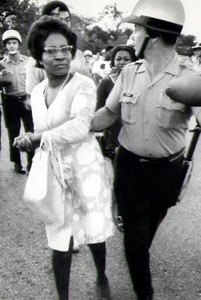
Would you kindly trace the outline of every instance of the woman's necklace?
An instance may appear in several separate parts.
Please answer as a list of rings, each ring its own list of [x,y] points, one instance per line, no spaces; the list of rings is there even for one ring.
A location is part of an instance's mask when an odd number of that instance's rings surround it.
[[[57,96],[63,88],[67,82],[69,78],[70,74],[68,74],[63,82],[58,85],[54,87],[50,87],[48,84],[47,82],[47,84],[44,91],[44,96],[46,104],[46,105],[49,109],[49,106],[53,103]]]

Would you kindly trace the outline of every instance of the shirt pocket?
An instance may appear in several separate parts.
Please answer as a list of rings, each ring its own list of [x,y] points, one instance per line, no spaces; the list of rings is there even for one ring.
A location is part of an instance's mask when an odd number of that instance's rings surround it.
[[[22,67],[19,73],[21,77],[25,77],[26,75],[26,68],[24,67]]]
[[[164,93],[162,93],[157,104],[156,117],[156,121],[158,126],[165,129],[171,128],[184,127],[186,126],[186,113],[185,115],[186,110],[186,106],[183,104],[172,100]]]
[[[133,124],[136,122],[137,116],[137,105],[140,94],[138,93],[136,94],[124,93],[121,97],[120,101],[121,105],[121,115],[122,121],[126,123]]]

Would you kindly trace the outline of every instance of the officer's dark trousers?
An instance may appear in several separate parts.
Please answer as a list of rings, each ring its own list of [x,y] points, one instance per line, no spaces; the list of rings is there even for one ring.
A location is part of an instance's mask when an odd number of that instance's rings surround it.
[[[115,161],[115,175],[114,188],[120,213],[122,217],[124,226],[124,239],[125,253],[134,289],[137,295],[142,298],[153,293],[150,268],[150,258],[149,249],[151,245],[158,226],[165,216],[169,207],[175,205],[179,190],[183,157],[176,162],[171,164],[165,160],[153,162],[147,162],[142,160],[138,157],[120,146],[117,153]]]
[[[33,125],[32,114],[31,110],[27,110],[25,106],[23,101],[18,101],[17,99],[7,96],[4,95],[2,100],[4,117],[6,126],[8,131],[9,142],[10,154],[10,161],[20,164],[21,164],[21,162],[20,151],[15,147],[13,147],[14,138],[18,136],[20,134],[21,122],[22,121],[23,123],[25,132],[29,132],[27,131],[33,132]],[[32,157],[33,159],[34,152],[28,152],[27,155],[27,166],[31,165]]]

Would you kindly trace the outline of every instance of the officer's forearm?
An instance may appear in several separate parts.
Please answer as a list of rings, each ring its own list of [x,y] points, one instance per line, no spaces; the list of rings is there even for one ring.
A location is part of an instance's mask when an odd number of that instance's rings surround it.
[[[111,126],[118,117],[118,115],[110,111],[107,107],[102,107],[104,108],[101,108],[97,111],[96,112],[94,118],[92,119],[91,126],[91,131],[101,131]]]

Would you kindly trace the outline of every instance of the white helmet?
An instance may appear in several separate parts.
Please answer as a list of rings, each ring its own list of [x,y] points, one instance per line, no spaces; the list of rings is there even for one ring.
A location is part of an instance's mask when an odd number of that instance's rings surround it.
[[[121,21],[136,24],[140,24],[146,27],[146,28],[154,30],[159,32],[170,33],[177,35],[180,34],[184,24],[185,19],[185,15],[184,8],[180,0],[139,0],[133,10],[131,15]]]
[[[18,31],[14,30],[8,30],[4,32],[2,36],[2,41],[5,43],[6,40],[11,39],[17,39],[21,44],[22,42],[22,40],[20,35]]]
[[[92,51],[90,50],[85,50],[84,52],[84,56],[88,56],[87,55],[92,57],[93,55]]]

